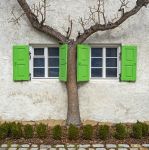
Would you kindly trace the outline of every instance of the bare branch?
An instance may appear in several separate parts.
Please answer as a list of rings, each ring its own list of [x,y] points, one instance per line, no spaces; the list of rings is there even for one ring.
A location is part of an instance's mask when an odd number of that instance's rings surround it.
[[[78,37],[77,36],[76,43],[76,44],[84,42],[86,39],[94,33],[100,31],[104,31],[116,28],[117,27],[120,25],[126,20],[137,13],[143,6],[147,6],[149,4],[149,0],[137,0],[136,3],[135,7],[130,10],[131,11],[125,12],[124,13],[119,19],[114,22],[110,22],[106,24],[107,23],[103,24],[97,23],[93,25],[89,28],[85,30],[85,32]],[[103,18],[105,18],[104,14],[103,13]],[[127,2],[125,5],[126,7]],[[103,21],[106,22],[106,21],[107,20]]]
[[[145,7],[149,4],[149,0],[137,0],[136,2],[137,6],[145,6]]]
[[[112,21],[107,22],[105,14],[104,1],[105,0],[97,0],[97,5],[91,8],[90,6],[89,11],[89,17],[87,18],[80,18],[79,21],[83,29],[83,33],[79,32],[78,31],[78,36],[75,43],[81,43],[85,41],[89,36],[96,32],[100,31],[104,31],[116,28],[117,27],[130,17],[138,12],[143,6],[147,6],[149,2],[149,0],[136,0],[136,5],[134,8],[127,12],[125,12],[125,8],[127,8],[128,2],[128,0],[119,0],[121,1],[121,5],[119,11],[123,12],[122,13],[121,17],[119,19],[118,14],[111,20]],[[38,6],[34,4],[32,10],[27,3],[26,0],[17,0],[27,17],[31,24],[34,28],[51,36],[55,38],[59,41],[65,43],[67,43],[72,40],[68,39],[70,38],[72,32],[72,28],[73,24],[72,20],[69,20],[70,25],[69,26],[66,32],[66,37],[55,29],[47,25],[44,25],[46,19],[46,15],[48,4],[47,6],[46,0],[42,0],[42,3],[39,3]],[[14,19],[18,22],[23,14],[17,18],[13,13]],[[86,27],[90,25],[88,24],[93,24],[88,28]]]
[[[69,25],[66,31],[66,28],[64,26],[62,27],[64,31],[66,34],[66,38],[69,39],[72,33],[73,24],[73,20],[69,18],[71,17],[69,15],[68,17],[68,21]]]
[[[44,0],[44,18],[46,21],[46,14],[47,10],[46,12],[47,8],[47,4],[46,0]]]
[[[105,5],[104,0],[103,1],[103,5],[102,3],[103,9],[102,14],[105,26],[107,23],[105,15]]]
[[[118,11],[121,11],[123,13],[121,14],[123,17],[125,10],[125,8],[128,8],[128,5],[129,1],[127,0],[120,0],[121,4],[121,5]]]
[[[112,22],[116,21],[119,17],[119,16],[118,12],[111,21]]]
[[[94,24],[98,24],[96,23],[100,24],[102,21],[106,24],[107,23],[105,15],[104,2],[104,0],[97,0],[97,5],[93,6],[94,7],[89,7],[89,17],[87,18],[80,18],[79,21],[80,24],[83,29],[84,32],[86,29],[84,29],[88,27],[86,26],[93,23]]]
[[[46,19],[46,15],[45,13],[42,17],[41,12],[43,7],[44,9],[45,5],[44,5],[39,4],[38,6],[38,10],[34,4],[33,9],[33,10],[31,9],[26,1],[27,0],[17,0],[27,17],[33,27],[39,31],[44,32],[44,33],[53,37],[57,39],[59,42],[64,43],[68,42],[67,38],[55,29],[47,25],[44,25],[45,19]],[[42,18],[41,22],[40,20],[39,22],[39,12]],[[44,2],[46,2],[45,0]]]
[[[89,16],[88,23],[91,19],[94,23],[96,23],[95,14],[97,12],[92,9],[94,8],[89,7],[90,14]],[[100,21],[100,20],[99,19],[99,21]]]
[[[100,23],[100,8],[101,4],[100,0],[99,0],[97,6],[98,6],[97,8],[98,20],[99,25]]]
[[[82,16],[79,20],[79,22],[85,32],[85,27],[86,23],[83,19]]]
[[[38,4],[34,4],[32,8],[31,9],[37,17],[39,21],[40,19],[41,21],[40,20],[41,24],[44,24],[46,20],[47,11],[47,7],[51,6],[49,5],[47,5],[47,0],[41,0]]]
[[[67,36],[68,40],[70,38],[72,31],[73,23],[72,18],[71,20],[69,15],[69,19],[70,27],[68,27]]]

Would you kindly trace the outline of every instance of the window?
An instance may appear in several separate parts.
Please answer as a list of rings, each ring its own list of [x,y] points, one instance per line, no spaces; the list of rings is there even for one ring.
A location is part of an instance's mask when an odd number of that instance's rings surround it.
[[[59,48],[48,48],[48,77],[59,77]]]
[[[36,77],[45,77],[45,61],[44,48],[35,48],[34,51],[33,66],[33,76]]]
[[[118,68],[119,64],[117,63],[119,63],[118,56],[118,48],[116,47],[92,47],[91,50],[91,78],[117,78],[118,76]]]
[[[58,78],[59,76],[59,48],[57,47],[46,47],[42,48],[33,48],[33,54],[32,52],[33,57],[32,62],[33,60],[33,68],[32,77],[35,78]]]

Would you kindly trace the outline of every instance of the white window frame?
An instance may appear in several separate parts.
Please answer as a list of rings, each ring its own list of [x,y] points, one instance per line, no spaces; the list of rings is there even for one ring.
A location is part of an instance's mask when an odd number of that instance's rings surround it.
[[[30,57],[31,55],[30,63],[30,67],[31,79],[59,79],[59,77],[48,77],[48,69],[51,68],[60,68],[58,67],[49,67],[48,64],[48,58],[60,58],[57,56],[48,56],[48,48],[52,47],[59,48],[59,46],[55,45],[45,45],[47,46],[42,45],[39,45],[35,46],[30,46]],[[34,49],[36,48],[44,48],[44,57],[42,58],[45,58],[45,68],[44,66],[45,70],[45,77],[34,77],[33,74],[34,69],[33,64],[34,58],[38,58],[39,57],[34,55]],[[42,57],[41,55],[40,57]]]
[[[91,45],[90,54],[90,79],[117,79],[115,80],[119,79],[121,66],[120,65],[120,50],[121,52],[120,48],[120,44],[119,46],[117,45]],[[117,58],[117,67],[111,67],[112,68],[117,68],[117,77],[106,77],[106,68],[110,68],[110,67],[106,67],[106,48],[117,48],[117,57],[108,57],[111,58]],[[102,53],[102,57],[101,56],[100,58],[102,58],[103,63],[102,62],[102,67],[91,67],[91,58],[96,58],[96,57],[91,57],[91,49],[94,48],[102,48],[103,52]],[[102,68],[102,77],[92,77],[91,74],[91,68]],[[99,57],[97,57],[98,59]]]

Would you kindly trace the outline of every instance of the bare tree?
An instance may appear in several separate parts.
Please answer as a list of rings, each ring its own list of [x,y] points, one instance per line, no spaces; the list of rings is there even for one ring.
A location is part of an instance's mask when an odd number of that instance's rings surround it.
[[[73,124],[80,125],[81,122],[79,109],[79,105],[78,90],[76,76],[76,55],[77,53],[76,48],[77,44],[83,43],[86,39],[94,33],[99,31],[103,31],[110,30],[116,28],[129,18],[137,13],[143,6],[147,6],[149,2],[149,0],[136,0],[136,5],[129,11],[125,11],[126,6],[127,8],[128,0],[119,0],[121,1],[121,5],[119,11],[121,12],[121,16],[116,15],[111,21],[108,21],[105,15],[105,9],[104,0],[97,0],[97,5],[89,8],[90,13],[88,18],[80,18],[79,22],[83,29],[83,32],[78,32],[78,35],[75,40],[70,38],[71,36],[73,22],[69,18],[70,26],[66,32],[66,35],[64,35],[52,27],[45,24],[47,8],[46,0],[42,0],[42,5],[39,3],[38,7],[34,5],[32,9],[28,4],[26,0],[17,0],[23,10],[23,13],[19,18],[14,18],[14,20],[18,21],[22,15],[25,14],[30,22],[33,28],[34,28],[48,35],[49,36],[53,37],[60,43],[64,43],[68,44],[68,73],[67,71],[68,77],[67,81],[66,86],[67,84],[68,102],[67,123],[68,124],[72,123]],[[89,28],[87,27],[89,22],[93,22],[92,23]]]

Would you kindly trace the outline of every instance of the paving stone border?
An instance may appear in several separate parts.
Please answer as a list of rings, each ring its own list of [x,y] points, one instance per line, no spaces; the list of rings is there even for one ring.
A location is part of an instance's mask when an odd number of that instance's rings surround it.
[[[68,144],[70,143],[63,145],[65,144],[49,145],[43,144],[39,145],[35,144],[1,144],[0,146],[0,150],[149,150],[149,144],[129,144],[131,145],[125,144],[77,144],[79,145],[73,144]]]

